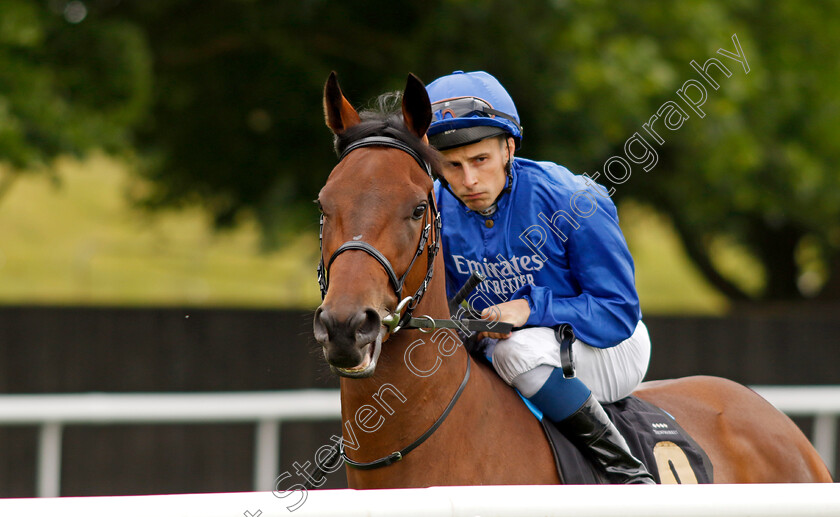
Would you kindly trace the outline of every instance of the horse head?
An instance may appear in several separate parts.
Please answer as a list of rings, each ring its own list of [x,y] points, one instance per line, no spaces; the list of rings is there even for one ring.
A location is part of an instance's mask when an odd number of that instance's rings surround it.
[[[359,115],[343,94],[333,71],[325,85],[324,102],[326,124],[334,134],[340,159],[316,199],[321,211],[321,262],[319,274],[323,299],[314,316],[314,335],[333,371],[345,377],[367,377],[373,374],[382,344],[389,337],[406,306],[413,308],[419,300],[431,275],[431,266],[439,241],[439,220],[434,200],[431,166],[437,155],[423,140],[431,120],[430,102],[424,86],[418,78],[410,74],[401,101],[401,110],[390,115]]]

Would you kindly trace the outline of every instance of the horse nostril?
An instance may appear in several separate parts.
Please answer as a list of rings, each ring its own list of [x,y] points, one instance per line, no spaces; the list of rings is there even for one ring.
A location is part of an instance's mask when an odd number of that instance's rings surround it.
[[[313,331],[315,339],[319,342],[324,343],[329,339],[329,330],[334,324],[333,319],[330,314],[321,307],[316,310],[313,320]]]
[[[369,308],[362,312],[363,318],[357,330],[357,334],[361,339],[363,341],[375,339],[379,332],[381,324],[381,319],[378,312],[370,308]]]
[[[378,337],[381,321],[379,314],[373,309],[368,309],[355,312],[348,318],[336,318],[334,311],[322,308],[317,308],[313,320],[313,331],[315,339],[322,344],[330,343],[339,346],[357,346],[372,342]]]

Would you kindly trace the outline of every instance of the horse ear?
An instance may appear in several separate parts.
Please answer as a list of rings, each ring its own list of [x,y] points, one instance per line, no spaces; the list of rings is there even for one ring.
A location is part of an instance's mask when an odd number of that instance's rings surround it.
[[[328,78],[324,90],[324,100],[323,98],[325,120],[326,124],[334,134],[339,135],[351,127],[361,122],[359,115],[349,102],[343,95],[338,83],[336,71],[333,71]]]
[[[402,111],[406,127],[414,134],[422,139],[430,125],[432,116],[431,109],[430,100],[424,84],[418,77],[410,73],[407,79],[406,87],[403,94],[402,107]]]

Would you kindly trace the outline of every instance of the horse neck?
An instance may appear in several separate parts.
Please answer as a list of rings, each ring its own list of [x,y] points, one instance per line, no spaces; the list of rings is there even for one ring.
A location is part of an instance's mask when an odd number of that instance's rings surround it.
[[[361,445],[359,455],[366,457],[361,451],[377,450],[386,454],[406,445],[423,432],[441,415],[463,379],[466,367],[467,353],[458,343],[454,330],[439,329],[432,333],[422,333],[417,330],[401,330],[382,344],[382,350],[374,375],[366,379],[341,379],[342,418],[346,431],[347,425],[356,426],[357,432],[361,412],[371,412],[366,406],[374,408],[385,419],[384,426],[372,433],[355,433]],[[426,293],[414,311],[414,317],[427,315],[437,319],[449,317],[444,278],[445,274],[442,256],[438,254],[435,260],[435,271]],[[404,397],[404,402],[396,393]]]

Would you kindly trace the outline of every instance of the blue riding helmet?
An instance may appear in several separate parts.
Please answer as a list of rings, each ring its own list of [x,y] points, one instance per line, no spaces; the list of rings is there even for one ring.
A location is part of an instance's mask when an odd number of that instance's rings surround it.
[[[489,137],[506,133],[514,138],[517,150],[520,146],[522,132],[517,111],[512,98],[495,77],[483,71],[468,72],[456,71],[449,75],[438,78],[426,87],[432,104],[433,119],[427,134],[430,144],[441,151],[474,143]]]

